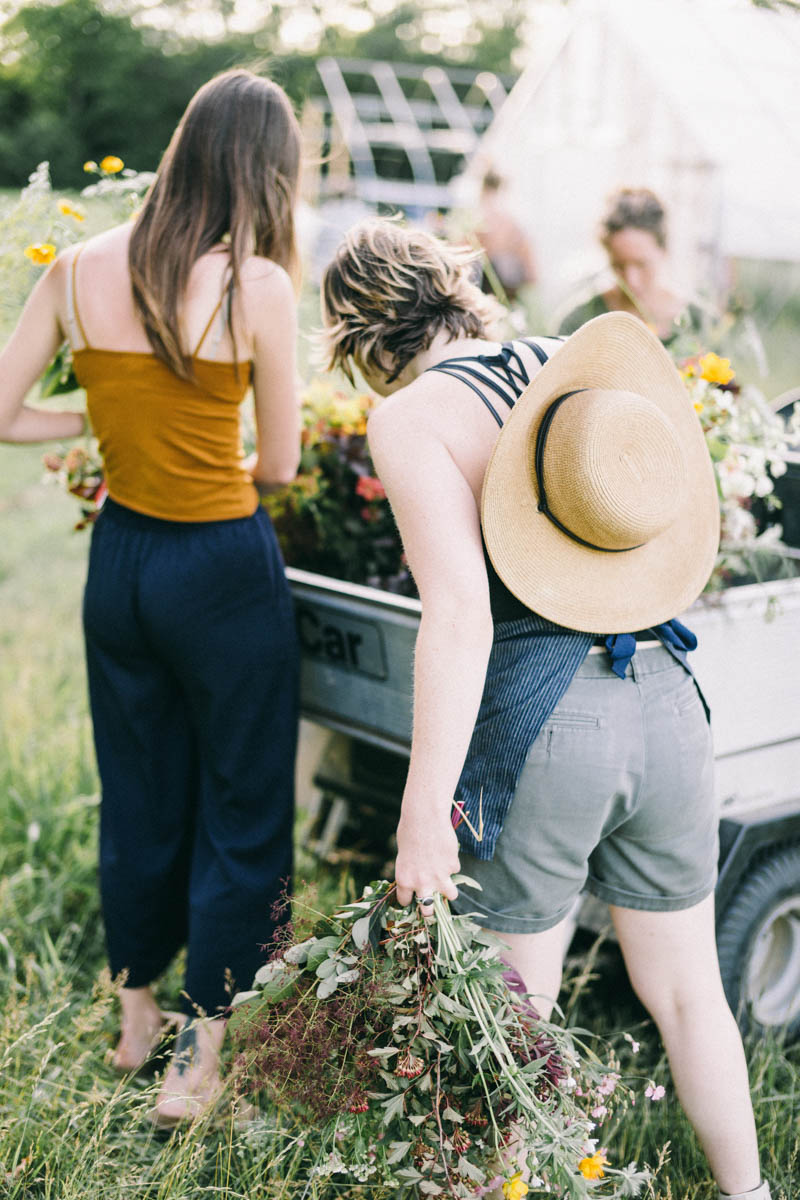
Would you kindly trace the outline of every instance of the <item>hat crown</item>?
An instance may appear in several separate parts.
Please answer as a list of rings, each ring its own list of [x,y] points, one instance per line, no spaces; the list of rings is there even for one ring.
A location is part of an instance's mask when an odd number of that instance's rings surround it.
[[[566,397],[553,415],[541,453],[541,471],[549,511],[563,527],[588,544],[604,550],[619,551],[641,546],[661,533],[672,523],[683,501],[687,482],[685,457],[671,422],[657,405],[639,393],[591,387]],[[532,430],[532,448],[535,444],[537,430]]]

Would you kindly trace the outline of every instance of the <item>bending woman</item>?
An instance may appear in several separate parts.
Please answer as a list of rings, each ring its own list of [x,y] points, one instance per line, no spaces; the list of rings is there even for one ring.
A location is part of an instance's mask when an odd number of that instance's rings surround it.
[[[231,984],[248,987],[273,930],[269,912],[291,876],[297,661],[292,609],[278,546],[255,485],[277,485],[293,478],[299,457],[299,416],[295,393],[294,205],[300,154],[300,132],[282,89],[246,71],[231,71],[204,85],[188,105],[136,222],[112,229],[61,255],[38,283],[0,360],[0,437],[13,443],[77,437],[84,426],[81,415],[40,410],[23,402],[66,337],[105,464],[109,495],[93,529],[84,611],[90,702],[102,789],[100,855],[102,900],[111,970],[121,980],[122,1033],[114,1059],[119,1070],[137,1070],[147,1059],[165,1020],[150,988],[181,946],[187,946],[182,1025],[154,1113],[161,1124],[193,1117],[215,1100],[219,1090],[219,1051]],[[253,383],[258,449],[247,465],[240,456],[240,403]]]
[[[685,660],[694,636],[673,618],[698,596],[715,560],[719,517],[713,473],[699,425],[678,374],[654,334],[625,313],[603,316],[565,342],[540,337],[498,344],[487,337],[488,302],[467,279],[467,256],[391,222],[374,222],[350,231],[323,280],[323,317],[331,367],[356,368],[385,400],[369,418],[368,437],[375,465],[387,491],[423,603],[416,650],[413,740],[398,832],[397,895],[402,904],[417,897],[426,913],[437,890],[501,935],[539,1010],[548,1015],[559,989],[566,921],[583,885],[608,901],[632,984],[661,1031],[680,1099],[702,1143],[722,1194],[764,1200],[743,1045],[724,995],[716,958],[713,897],[717,851],[717,817],[712,790],[712,748],[705,707]],[[451,880],[459,859],[483,890],[458,894]]]

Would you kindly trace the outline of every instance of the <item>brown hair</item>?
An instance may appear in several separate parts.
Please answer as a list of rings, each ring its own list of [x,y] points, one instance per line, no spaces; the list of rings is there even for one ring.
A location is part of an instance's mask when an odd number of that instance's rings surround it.
[[[241,68],[214,77],[193,96],[171,140],[132,233],[129,254],[134,302],[156,356],[182,378],[192,377],[192,363],[180,341],[177,312],[194,262],[225,238],[230,241],[229,295],[239,284],[242,261],[254,254],[271,258],[298,278],[293,214],[300,164],[300,131],[288,98],[278,85]],[[230,307],[227,322],[233,338]]]
[[[389,219],[370,219],[351,228],[323,274],[321,302],[324,327],[320,341],[329,369],[338,366],[353,383],[350,360],[378,371],[391,383],[419,352],[428,348],[438,332],[447,331],[449,341],[459,337],[485,337],[487,323],[499,314],[499,306],[470,281],[467,271],[480,255],[472,250],[450,246],[424,231],[404,227]]]
[[[627,228],[635,228],[650,233],[661,248],[666,247],[666,215],[664,207],[654,192],[645,188],[620,188],[609,197],[605,214],[601,224],[601,240],[605,246],[610,237]]]

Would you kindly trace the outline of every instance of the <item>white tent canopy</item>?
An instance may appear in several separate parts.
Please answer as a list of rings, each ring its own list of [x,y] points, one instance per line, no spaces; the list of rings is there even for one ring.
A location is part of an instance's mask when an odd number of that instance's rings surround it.
[[[473,185],[489,163],[506,176],[510,202],[536,242],[545,294],[552,299],[602,264],[596,231],[607,195],[617,186],[650,186],[660,195],[669,212],[672,256],[679,276],[689,287],[718,283],[723,257],[800,261],[800,14],[757,7],[749,0],[577,0],[566,9],[543,6],[533,58],[483,139],[465,180]]]

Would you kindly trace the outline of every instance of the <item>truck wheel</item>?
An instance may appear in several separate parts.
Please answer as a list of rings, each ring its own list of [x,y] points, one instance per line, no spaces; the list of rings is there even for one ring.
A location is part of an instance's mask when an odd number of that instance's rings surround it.
[[[717,940],[721,972],[726,995],[743,1031],[785,1030],[788,1039],[800,1037],[800,845],[793,845],[755,863],[749,870],[717,924]]]

